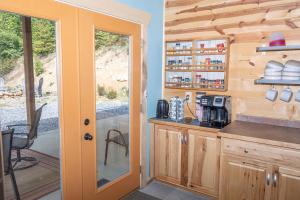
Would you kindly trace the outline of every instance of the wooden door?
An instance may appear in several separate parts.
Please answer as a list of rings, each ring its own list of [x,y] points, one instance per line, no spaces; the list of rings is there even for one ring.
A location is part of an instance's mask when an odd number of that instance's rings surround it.
[[[220,163],[220,139],[216,138],[216,134],[193,130],[188,131],[189,136],[188,151],[188,187],[190,188],[209,195],[218,196],[218,191]]]
[[[221,178],[220,187],[220,193],[219,195],[221,200],[269,200],[271,192],[271,181],[272,167],[255,161],[250,161],[249,159],[245,159],[223,156],[221,166],[222,166],[220,180]]]
[[[181,184],[182,168],[181,170],[182,156],[181,158],[184,133],[181,129],[178,129],[166,126],[155,125],[155,174],[156,178],[172,183],[177,184]]]
[[[285,167],[279,167],[273,174],[273,179],[272,184],[273,190],[272,197],[273,195],[272,200],[298,200],[300,197],[300,170],[298,169],[293,169]]]
[[[108,16],[84,10],[79,10],[79,47],[81,102],[81,123],[82,145],[83,190],[83,199],[88,200],[100,199],[105,200],[109,199],[112,200],[118,199],[139,187],[140,172],[140,88],[141,66],[141,51],[140,38],[141,30],[140,25],[118,19]],[[126,43],[125,51],[126,63],[121,63],[127,66],[121,78],[116,76],[120,71],[116,69],[113,73],[109,68],[115,66],[106,66],[105,62],[99,68],[97,60],[106,53],[102,51],[97,51],[97,45],[102,45],[106,41],[113,45]],[[116,106],[112,111],[102,112],[100,107],[98,110],[98,101],[102,98],[98,88],[102,86],[97,83],[103,84],[110,84],[107,88],[107,102],[113,102],[118,96],[118,91],[112,83],[126,82],[125,104],[126,109],[115,111]],[[116,54],[111,54],[110,60],[118,59]],[[118,111],[125,112],[125,117],[120,116]],[[111,79],[107,79],[107,74],[112,74]],[[119,142],[119,144],[110,141],[113,139]],[[98,38],[105,38],[99,42]],[[119,164],[120,159],[125,161]],[[106,38],[111,38],[108,42]]]

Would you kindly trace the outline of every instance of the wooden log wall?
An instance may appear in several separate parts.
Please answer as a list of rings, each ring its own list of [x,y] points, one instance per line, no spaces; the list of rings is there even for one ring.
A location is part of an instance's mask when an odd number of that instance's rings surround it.
[[[258,78],[263,74],[266,63],[270,60],[275,60],[284,63],[288,60],[293,59],[300,60],[300,51],[279,52],[257,53],[256,47],[264,45],[268,45],[269,37],[272,32],[279,31],[285,35],[287,44],[300,44],[300,0],[167,0],[165,6],[166,6],[165,25],[165,36],[166,40],[176,40],[196,38],[202,38],[229,37],[231,42],[229,70],[229,84],[227,92],[211,92],[208,94],[218,94],[231,95],[233,98],[233,117],[235,120],[236,114],[240,114],[291,120],[300,120],[300,103],[294,100],[295,93],[300,90],[300,87],[291,87],[294,93],[293,100],[289,103],[282,102],[279,98],[274,102],[269,101],[265,99],[265,92],[272,86],[264,85],[255,85],[254,80]],[[164,89],[164,95],[166,99],[176,95],[184,98],[185,90],[180,90]],[[194,101],[196,91],[193,91],[193,102],[191,105],[194,111],[195,106]],[[281,86],[276,86],[280,95],[282,90],[287,87]]]

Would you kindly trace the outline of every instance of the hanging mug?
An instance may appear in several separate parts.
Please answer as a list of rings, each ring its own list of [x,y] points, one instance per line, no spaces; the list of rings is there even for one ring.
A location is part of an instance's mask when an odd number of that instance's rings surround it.
[[[278,95],[278,91],[273,87],[267,91],[266,94],[266,99],[270,100],[271,101],[275,101],[276,100]]]
[[[281,94],[280,99],[285,102],[290,102],[292,98],[293,94],[292,90],[288,87],[289,88],[284,89]]]

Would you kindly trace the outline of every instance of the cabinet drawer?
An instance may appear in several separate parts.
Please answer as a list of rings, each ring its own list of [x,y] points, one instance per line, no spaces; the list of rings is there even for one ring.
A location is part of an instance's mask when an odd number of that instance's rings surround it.
[[[268,145],[245,141],[232,139],[222,138],[222,153],[229,154],[237,155],[238,156],[247,157],[255,159],[275,163],[273,164],[286,165],[300,168],[300,151]]]

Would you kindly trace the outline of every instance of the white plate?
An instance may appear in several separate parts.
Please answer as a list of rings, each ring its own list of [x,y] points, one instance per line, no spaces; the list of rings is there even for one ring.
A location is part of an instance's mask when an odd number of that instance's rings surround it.
[[[282,71],[282,76],[294,76],[292,77],[296,76],[300,76],[300,72],[290,72],[284,71],[283,73]]]
[[[264,79],[273,80],[281,80],[281,76],[264,76]]]
[[[282,76],[282,80],[293,80],[297,81],[300,80],[300,75],[299,77],[297,76],[298,77],[288,76]]]
[[[281,76],[282,74],[282,72],[281,71],[277,72],[270,72],[266,71],[268,72],[265,71],[265,76]]]
[[[284,66],[282,63],[272,60],[270,61],[266,64],[267,69],[268,68],[282,69]]]

